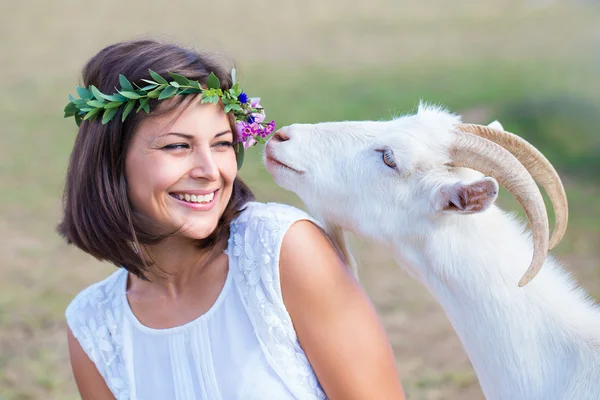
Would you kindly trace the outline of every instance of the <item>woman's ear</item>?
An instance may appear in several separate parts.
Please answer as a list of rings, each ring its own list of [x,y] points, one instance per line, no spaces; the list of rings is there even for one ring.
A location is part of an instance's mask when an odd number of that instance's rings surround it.
[[[471,214],[485,211],[493,204],[498,195],[498,185],[495,179],[487,177],[470,183],[458,182],[451,184],[442,185],[438,194],[438,210],[448,212],[454,212],[462,214]]]

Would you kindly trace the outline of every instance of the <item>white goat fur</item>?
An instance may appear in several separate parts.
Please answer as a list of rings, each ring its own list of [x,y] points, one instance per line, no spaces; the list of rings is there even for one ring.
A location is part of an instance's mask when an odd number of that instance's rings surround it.
[[[340,122],[291,125],[280,130],[290,139],[283,141],[271,140],[266,147],[265,161],[270,172],[279,185],[298,194],[313,215],[330,227],[341,228],[372,239],[388,247],[394,254],[398,263],[431,292],[443,308],[470,358],[486,398],[503,400],[600,399],[600,310],[550,255],[539,274],[526,287],[518,288],[517,283],[531,261],[532,241],[525,224],[494,205],[496,193],[489,197],[487,207],[475,214],[444,210],[444,206],[466,185],[496,183],[469,169],[448,167],[450,145],[453,140],[453,128],[461,118],[435,106],[421,105],[415,115],[405,116],[388,121]],[[384,165],[380,149],[392,149],[398,169]],[[299,174],[269,163],[269,155],[303,173]]]

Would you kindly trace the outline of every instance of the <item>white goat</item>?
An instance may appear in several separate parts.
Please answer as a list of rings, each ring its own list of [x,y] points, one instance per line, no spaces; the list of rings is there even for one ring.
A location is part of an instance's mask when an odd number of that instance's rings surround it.
[[[342,122],[291,125],[278,131],[265,147],[265,164],[277,184],[298,194],[313,215],[323,221],[341,249],[347,249],[339,233],[344,229],[375,240],[392,250],[398,263],[429,290],[441,305],[470,357],[485,396],[489,399],[516,400],[600,399],[600,310],[546,252],[559,242],[566,229],[567,205],[563,187],[553,167],[539,152],[521,138],[500,130],[461,123],[460,117],[436,107],[421,105],[417,114],[388,121]],[[524,224],[495,206],[498,188],[496,180],[514,195],[526,211],[532,228],[530,236]],[[556,219],[553,237],[550,242],[547,215],[541,195],[533,177],[545,188],[554,206]],[[544,265],[537,277],[527,284]],[[528,263],[527,273],[521,277]]]

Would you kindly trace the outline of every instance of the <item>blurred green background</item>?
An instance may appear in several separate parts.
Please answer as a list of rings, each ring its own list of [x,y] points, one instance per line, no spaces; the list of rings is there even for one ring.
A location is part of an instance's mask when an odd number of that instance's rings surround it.
[[[466,122],[487,123],[498,118],[508,130],[524,136],[549,157],[563,178],[570,202],[571,221],[565,238],[554,253],[596,299],[600,298],[600,133],[600,5],[599,1],[519,0],[379,0],[361,1],[338,0],[174,1],[119,1],[85,2],[68,0],[3,2],[0,6],[0,64],[4,81],[0,101],[0,192],[0,399],[78,399],[67,358],[63,310],[77,292],[115,270],[64,244],[53,230],[60,217],[60,199],[69,155],[76,131],[74,121],[62,119],[62,109],[79,80],[79,72],[85,61],[104,46],[120,40],[151,36],[223,53],[237,60],[239,78],[250,95],[261,96],[268,113],[280,126],[291,123],[349,119],[385,119],[415,111],[419,100],[443,104],[463,115]],[[467,357],[442,312],[429,294],[401,271],[381,248],[357,239],[354,248],[361,267],[362,282],[376,306],[392,342],[401,376],[409,399],[483,399]],[[250,153],[241,173],[261,200],[279,201],[303,207],[296,196],[275,186],[260,161],[260,147]],[[503,193],[500,203],[520,214],[515,202]]]

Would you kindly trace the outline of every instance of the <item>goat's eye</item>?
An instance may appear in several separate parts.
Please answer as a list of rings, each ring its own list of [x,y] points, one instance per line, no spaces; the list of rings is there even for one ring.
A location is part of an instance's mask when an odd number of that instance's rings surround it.
[[[384,150],[382,153],[382,158],[384,163],[391,168],[396,168],[396,164],[394,155],[392,151],[388,149],[389,150]]]

